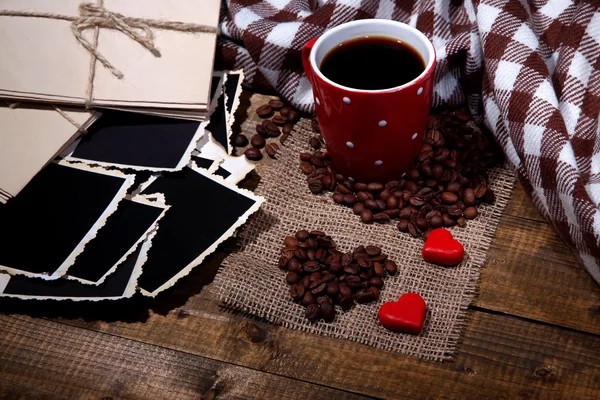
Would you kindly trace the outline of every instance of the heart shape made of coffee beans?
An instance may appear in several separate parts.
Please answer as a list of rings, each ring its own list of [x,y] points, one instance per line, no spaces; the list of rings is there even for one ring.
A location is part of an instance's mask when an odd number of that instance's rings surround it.
[[[460,264],[464,258],[464,248],[462,244],[453,238],[452,234],[448,230],[441,228],[431,231],[425,243],[422,252],[422,256],[425,261],[446,266],[452,266]]]
[[[390,330],[414,334],[419,334],[422,330],[426,315],[427,308],[424,300],[418,293],[406,293],[401,296],[397,302],[387,302],[381,306],[378,313],[378,317],[383,326]]]

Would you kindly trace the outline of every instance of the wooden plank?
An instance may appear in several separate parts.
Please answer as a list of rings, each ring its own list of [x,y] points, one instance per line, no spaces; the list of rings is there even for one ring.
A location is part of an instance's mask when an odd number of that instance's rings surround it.
[[[600,334],[600,288],[583,267],[577,261],[572,252],[556,234],[548,224],[526,219],[509,216],[503,216],[487,258],[485,266],[482,270],[478,297],[473,304],[481,307],[592,333]]]
[[[117,399],[121,398],[152,399],[242,398],[247,399],[362,399],[366,397],[282,377],[172,350],[45,320],[38,320],[22,316],[1,316],[0,328],[0,399]]]
[[[250,320],[239,314],[220,310],[214,301],[204,292],[190,299],[184,307],[170,312],[164,317],[152,313],[145,322],[133,323],[86,322],[78,320],[64,322],[141,341],[275,374],[375,397],[392,398],[498,398],[561,398],[567,392],[570,398],[600,398],[600,337],[530,322],[513,317],[474,311],[470,312],[471,319],[455,362],[445,363],[432,363],[420,361],[402,355],[378,350],[353,342],[307,334],[262,322]]]
[[[546,221],[534,205],[531,199],[520,184],[517,184],[513,192],[510,200],[505,210],[504,215],[510,215],[516,217],[528,219],[545,223]]]

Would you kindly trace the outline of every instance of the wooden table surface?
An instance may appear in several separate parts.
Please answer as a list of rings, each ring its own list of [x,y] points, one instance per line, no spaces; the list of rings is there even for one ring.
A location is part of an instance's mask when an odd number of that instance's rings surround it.
[[[235,249],[235,240],[229,240],[215,254],[172,289],[151,300],[140,296],[117,302],[81,303],[0,299],[0,399],[231,399],[327,399],[392,398],[421,399],[534,399],[600,399],[600,289],[537,211],[521,187],[517,187],[500,223],[481,274],[478,296],[468,311],[469,322],[454,361],[441,363],[425,362],[399,354],[377,350],[355,342],[312,335],[288,329],[240,314],[224,311],[205,287],[211,283],[224,256]],[[264,98],[245,95],[238,116]]]

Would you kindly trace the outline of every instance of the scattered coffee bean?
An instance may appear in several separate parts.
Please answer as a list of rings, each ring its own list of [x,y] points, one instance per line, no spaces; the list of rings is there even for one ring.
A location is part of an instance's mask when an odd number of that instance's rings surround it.
[[[289,138],[289,134],[285,133],[283,134],[282,134],[279,140],[282,145],[284,145],[288,138]]]
[[[257,149],[261,149],[265,147],[266,142],[264,138],[260,135],[258,134],[254,134],[250,140],[251,145],[255,148]]]
[[[273,108],[267,104],[268,105],[263,105],[257,108],[256,112],[259,117],[262,118],[268,118],[273,115]]]
[[[321,143],[320,142],[316,137],[312,137],[309,142],[310,146],[314,149],[316,150],[320,148],[321,147]]]
[[[259,149],[255,148],[249,148],[245,150],[244,154],[246,158],[253,161],[257,161],[262,159],[262,154]]]
[[[279,146],[275,143],[270,143],[265,146],[265,151],[271,158],[275,158],[275,156],[277,153],[279,149]]]
[[[281,101],[278,99],[271,99],[268,103],[269,106],[274,110],[279,110],[285,106],[285,104]]]
[[[234,141],[234,146],[239,147],[243,147],[247,146],[249,142],[246,136],[242,134],[239,134],[235,136]]]
[[[291,123],[287,123],[282,127],[282,131],[284,134],[288,134],[292,132],[294,126],[295,125]]]
[[[272,117],[272,120],[275,124],[279,126],[283,126],[287,124],[288,123],[288,119],[285,117],[280,115]]]

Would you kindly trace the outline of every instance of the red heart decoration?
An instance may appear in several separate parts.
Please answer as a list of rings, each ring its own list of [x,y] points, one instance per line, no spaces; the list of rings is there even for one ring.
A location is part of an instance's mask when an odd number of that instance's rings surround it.
[[[453,238],[452,234],[448,230],[441,228],[431,231],[425,243],[422,252],[422,256],[425,261],[446,266],[451,266],[459,264],[464,258],[464,248],[462,244]]]
[[[406,293],[401,296],[397,302],[388,302],[382,305],[379,310],[378,317],[383,326],[389,330],[398,331],[415,334],[419,334],[422,330],[427,310],[425,301],[418,293]]]

